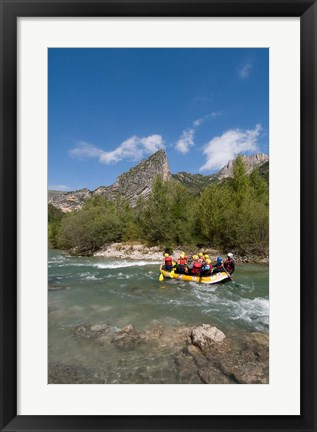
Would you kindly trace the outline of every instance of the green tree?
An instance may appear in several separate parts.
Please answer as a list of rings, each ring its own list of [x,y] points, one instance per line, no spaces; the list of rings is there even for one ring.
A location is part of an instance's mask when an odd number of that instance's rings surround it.
[[[147,200],[138,202],[138,210],[137,221],[139,225],[142,238],[152,244],[182,244],[191,241],[193,220],[191,208],[193,205],[194,198],[187,188],[173,180],[164,180],[159,176],[155,181],[151,192]]]
[[[147,199],[146,202],[142,202],[143,206],[139,211],[137,219],[141,230],[142,237],[151,244],[158,244],[161,242],[165,243],[170,241],[170,237],[172,233],[172,229],[173,225],[171,212],[172,198],[171,194],[172,190],[170,182],[164,181],[161,177],[157,177],[153,184],[152,190]]]
[[[233,249],[242,253],[266,253],[268,249],[269,237],[268,187],[267,182],[260,177],[256,171],[248,175],[243,158],[239,157],[233,162],[233,178],[225,182],[215,185],[210,186],[203,191],[199,199],[199,223],[203,241],[208,242],[217,247],[225,249]]]
[[[56,247],[57,243],[57,236],[59,228],[60,228],[61,222],[65,214],[59,209],[53,206],[52,204],[48,204],[48,239],[49,247]]]
[[[64,249],[73,250],[78,254],[89,255],[99,249],[102,245],[113,242],[120,241],[122,237],[122,227],[120,221],[120,216],[114,204],[101,197],[97,197],[86,202],[82,210],[68,214],[62,221],[57,236],[57,246]]]
[[[250,175],[250,182],[252,189],[253,195],[256,200],[260,200],[268,205],[269,199],[269,186],[267,181],[260,175],[258,169],[254,169]]]
[[[219,247],[227,245],[228,239],[234,235],[231,228],[236,208],[234,196],[230,187],[222,185],[212,185],[204,190],[199,201],[199,209],[201,232],[205,240]]]
[[[48,204],[48,221],[49,223],[54,222],[60,222],[65,214],[62,211],[51,204]]]
[[[233,177],[231,181],[232,187],[237,205],[240,205],[245,198],[250,194],[250,179],[248,175],[247,176],[247,171],[245,163],[241,155],[239,155],[233,162],[233,168],[232,166],[233,173]]]

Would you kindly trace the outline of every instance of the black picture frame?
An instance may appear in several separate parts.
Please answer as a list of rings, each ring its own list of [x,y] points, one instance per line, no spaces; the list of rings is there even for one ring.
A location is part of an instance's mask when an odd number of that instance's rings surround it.
[[[1,22],[1,70],[0,107],[1,123],[0,162],[1,208],[0,238],[1,316],[0,427],[1,431],[173,431],[181,430],[214,431],[316,431],[316,374],[316,297],[316,202],[317,184],[316,167],[317,149],[316,145],[317,121],[317,1],[307,0],[162,0],[124,0],[68,0],[62,1],[0,0]],[[300,176],[301,208],[301,260],[296,258],[296,264],[302,263],[310,271],[301,272],[301,383],[300,387],[301,413],[297,416],[38,416],[17,416],[17,174],[17,17],[59,17],[126,16],[149,17],[157,16],[168,17],[196,17],[200,16],[231,17],[300,17],[301,77],[301,172]],[[309,262],[304,261],[304,257],[309,257]]]

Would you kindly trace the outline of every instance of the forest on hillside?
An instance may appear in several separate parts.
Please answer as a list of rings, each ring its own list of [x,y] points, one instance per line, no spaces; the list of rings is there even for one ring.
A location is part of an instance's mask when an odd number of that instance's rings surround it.
[[[79,255],[90,255],[106,244],[117,242],[139,242],[150,245],[157,245],[172,249],[177,246],[215,247],[224,250],[231,250],[241,254],[264,255],[268,253],[269,241],[269,183],[256,169],[248,176],[243,160],[239,155],[233,163],[233,177],[222,182],[208,186],[199,195],[195,195],[174,179],[163,181],[159,176],[155,179],[151,193],[146,200],[140,198],[133,209],[123,197],[111,202],[100,195],[86,201],[82,209],[66,214],[49,204],[48,213],[48,230],[49,246],[66,250]]]

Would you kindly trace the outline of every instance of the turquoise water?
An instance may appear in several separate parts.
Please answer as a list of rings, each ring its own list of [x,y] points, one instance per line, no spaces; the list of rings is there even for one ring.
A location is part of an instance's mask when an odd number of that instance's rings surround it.
[[[104,323],[117,329],[131,323],[138,331],[147,330],[159,326],[174,326],[190,324],[208,324],[215,325],[224,332],[238,330],[268,332],[269,328],[269,267],[264,265],[244,264],[237,265],[234,278],[239,287],[230,282],[213,286],[199,285],[194,283],[174,280],[159,281],[159,263],[100,258],[72,257],[62,251],[48,250],[48,339],[49,343],[48,352],[49,362],[58,362],[89,366],[100,367],[100,361],[104,362],[105,348],[91,352],[91,347],[81,344],[72,336],[71,329],[78,325]],[[111,361],[116,363],[118,354],[112,349],[107,351],[108,369]]]

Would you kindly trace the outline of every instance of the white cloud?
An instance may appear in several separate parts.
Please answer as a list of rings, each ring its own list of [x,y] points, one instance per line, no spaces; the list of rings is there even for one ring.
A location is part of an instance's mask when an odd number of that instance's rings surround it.
[[[201,125],[204,119],[203,118],[199,118],[201,119],[198,119],[193,122],[193,126],[197,127]]]
[[[141,159],[147,155],[151,154],[160,149],[165,148],[163,140],[160,135],[150,135],[150,136],[141,138],[133,136],[122,142],[115,150],[106,152],[88,143],[81,142],[73,149],[69,151],[70,156],[76,158],[97,157],[101,163],[110,164],[114,164],[124,159],[136,161]]]
[[[73,189],[65,185],[50,185],[48,188],[48,190],[61,191],[69,191],[73,190]]]
[[[71,157],[80,159],[90,157],[100,157],[103,152],[102,150],[86,142],[81,141],[77,143],[77,147],[74,148],[69,151],[69,153]]]
[[[180,138],[176,144],[176,146],[175,146],[177,150],[184,154],[188,152],[190,147],[194,145],[194,133],[195,133],[194,129],[185,129],[182,133],[182,134]]]
[[[200,126],[207,120],[211,118],[214,118],[223,114],[221,110],[217,112],[213,112],[204,116],[204,117],[197,119],[193,122],[193,128],[184,129],[181,136],[174,147],[180,152],[184,154],[188,153],[190,147],[195,145],[194,140],[195,130]]]
[[[226,131],[223,135],[214,138],[208,142],[204,149],[203,153],[206,157],[206,162],[200,169],[200,171],[210,171],[221,168],[226,165],[229,161],[233,159],[240,153],[256,151],[258,150],[258,146],[257,141],[262,129],[261,125],[257,124],[255,128],[246,130],[234,129]]]
[[[201,118],[196,120],[193,122],[193,126],[198,127],[207,120],[211,118],[215,118],[222,115],[224,113],[221,111],[216,111],[218,112],[213,112],[209,114],[208,114]]]
[[[247,63],[243,65],[243,66],[239,71],[239,75],[241,79],[247,79],[250,75],[251,71],[253,68],[253,67],[252,63]]]
[[[160,149],[165,147],[164,146],[164,145],[162,137],[159,135],[150,135],[152,136],[145,137],[140,140],[141,144],[143,145],[146,152],[151,153],[155,152]]]

